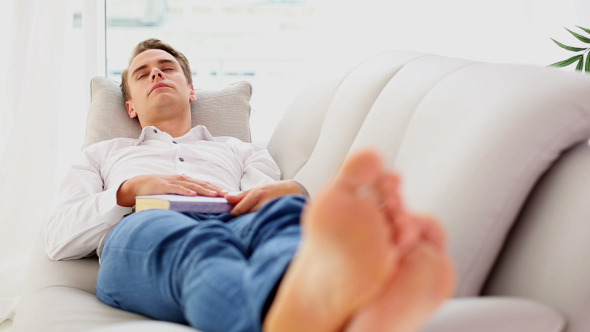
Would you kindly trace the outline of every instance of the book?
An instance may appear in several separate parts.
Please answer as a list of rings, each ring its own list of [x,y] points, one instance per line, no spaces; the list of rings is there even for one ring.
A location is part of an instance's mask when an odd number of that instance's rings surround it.
[[[159,209],[172,210],[180,212],[215,213],[228,213],[233,207],[233,205],[229,204],[225,198],[221,197],[193,196],[186,196],[170,194],[163,195],[154,195],[136,196],[135,212],[151,209]]]

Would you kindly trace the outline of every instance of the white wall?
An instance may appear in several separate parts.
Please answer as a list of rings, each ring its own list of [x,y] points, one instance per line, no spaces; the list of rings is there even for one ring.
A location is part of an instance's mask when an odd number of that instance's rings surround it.
[[[590,27],[590,0],[492,0],[488,1],[468,0],[436,0],[392,1],[374,0],[354,1],[318,0],[316,47],[319,51],[329,44],[332,49],[343,49],[354,52],[355,49],[374,48],[385,48],[425,52],[484,61],[520,63],[539,65],[545,65],[564,59],[570,54],[566,51],[559,48],[548,38],[552,37],[564,43],[581,44],[562,28],[577,26]]]
[[[517,63],[544,66],[566,59],[573,55],[554,44],[550,38],[554,38],[563,43],[576,46],[583,45],[563,28],[577,29],[575,25],[590,28],[590,0],[405,0],[365,0],[361,1],[311,0],[316,7],[313,37],[309,41],[308,56],[310,63],[307,70],[300,72],[298,76],[286,78],[284,82],[273,82],[273,87],[261,85],[254,86],[253,109],[251,120],[254,141],[265,142],[270,138],[273,130],[297,89],[314,77],[356,62],[377,50],[388,49],[423,52],[489,62]],[[264,97],[272,87],[282,92],[280,103],[269,104]],[[573,70],[572,66],[564,70]]]

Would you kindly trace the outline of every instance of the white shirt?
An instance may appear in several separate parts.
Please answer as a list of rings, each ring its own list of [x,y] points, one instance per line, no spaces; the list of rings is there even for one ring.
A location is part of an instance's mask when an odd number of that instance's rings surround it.
[[[152,126],[144,128],[139,138],[117,138],[92,145],[84,150],[80,160],[71,167],[58,193],[54,207],[44,227],[44,247],[50,258],[56,260],[81,258],[96,252],[100,254],[106,235],[124,216],[132,212],[132,208],[117,205],[116,195],[121,183],[133,177],[146,174],[171,174],[184,175],[200,180],[206,181],[229,192],[249,189],[261,184],[278,180],[280,176],[279,168],[266,150],[232,137],[213,137],[204,126],[196,126],[182,137],[176,138]]]

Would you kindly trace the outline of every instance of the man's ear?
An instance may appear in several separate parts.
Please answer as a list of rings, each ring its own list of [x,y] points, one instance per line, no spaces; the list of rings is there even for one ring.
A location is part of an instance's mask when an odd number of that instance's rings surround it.
[[[193,102],[197,100],[193,86],[192,82],[191,84],[189,84],[190,93],[189,102]]]
[[[137,114],[134,109],[130,101],[126,101],[125,105],[127,109],[128,114],[130,117],[131,118],[136,118],[137,116]]]

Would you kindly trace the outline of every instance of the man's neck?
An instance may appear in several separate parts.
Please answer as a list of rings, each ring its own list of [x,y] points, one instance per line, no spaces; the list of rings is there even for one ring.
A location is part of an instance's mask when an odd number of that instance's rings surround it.
[[[156,127],[161,130],[166,132],[173,137],[179,137],[184,135],[192,129],[192,124],[190,114],[189,112],[187,116],[178,116],[168,119],[158,119],[149,123],[141,123],[142,127],[152,126]]]
[[[152,125],[163,131],[168,133],[173,137],[180,137],[184,135],[191,130],[191,122],[187,123],[186,121],[181,122],[179,121],[161,121],[157,123]]]

